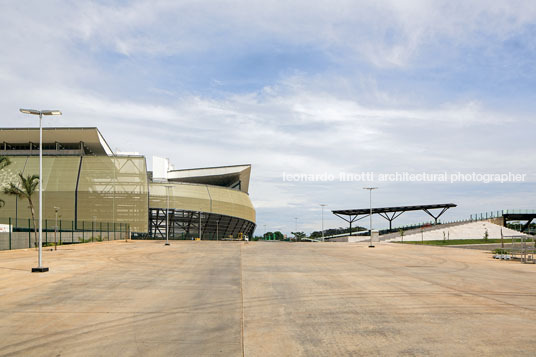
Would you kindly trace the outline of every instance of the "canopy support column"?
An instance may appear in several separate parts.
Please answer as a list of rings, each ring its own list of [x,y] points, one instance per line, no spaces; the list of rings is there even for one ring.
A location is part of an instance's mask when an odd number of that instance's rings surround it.
[[[427,208],[423,209],[423,211],[430,215],[433,219],[434,217],[435,223],[433,224],[437,225],[438,218],[446,211],[447,211],[449,207],[444,207],[442,211],[436,216],[434,216]]]
[[[390,216],[386,213],[378,213],[380,216],[388,220],[389,222],[389,230],[392,230],[392,221],[397,218],[402,214],[404,213],[404,211],[396,212],[396,211]]]

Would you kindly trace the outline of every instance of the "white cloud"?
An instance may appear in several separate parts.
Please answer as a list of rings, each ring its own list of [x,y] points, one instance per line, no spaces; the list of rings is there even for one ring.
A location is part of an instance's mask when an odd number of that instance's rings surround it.
[[[377,74],[388,76],[393,72],[423,65],[420,55],[450,68],[449,59],[439,58],[449,51],[462,53],[465,47],[491,48],[536,23],[536,3],[523,1],[481,1],[459,2],[400,1],[376,2],[352,1],[280,2],[225,1],[211,4],[193,1],[146,1],[113,4],[94,2],[20,2],[4,7],[0,17],[0,38],[3,50],[0,60],[1,126],[24,126],[17,110],[21,105],[62,109],[65,116],[47,121],[48,125],[98,126],[113,148],[169,157],[179,167],[245,163],[253,163],[252,198],[258,207],[261,220],[274,222],[284,216],[303,214],[303,223],[308,216],[305,210],[321,201],[336,205],[354,206],[354,196],[347,194],[352,185],[288,185],[280,181],[283,172],[334,172],[410,170],[466,170],[527,172],[534,180],[534,152],[531,146],[534,123],[531,116],[507,110],[495,111],[480,93],[458,96],[455,88],[434,103],[423,102],[413,93],[396,93],[390,88],[378,85]],[[152,78],[174,78],[175,72],[160,74],[159,62],[174,58],[190,57],[190,61],[180,66],[194,66],[198,57],[218,64],[219,57],[246,56],[255,50],[265,53],[285,47],[315,49],[327,57],[333,69],[286,73],[266,81],[264,88],[229,92],[217,77],[210,81],[222,91],[214,95],[202,89],[191,91],[183,87],[166,85]],[[428,187],[412,188],[405,193],[395,193],[400,201],[427,201],[440,196],[429,195]],[[380,72],[366,75],[354,73],[360,62],[368,62]],[[473,206],[478,194],[458,198]],[[429,48],[441,48],[444,43],[446,49],[435,58]],[[512,192],[512,203],[522,205],[521,195]],[[149,69],[144,66],[146,58],[157,59]],[[506,204],[509,196],[502,193],[498,200]],[[534,48],[534,39],[528,38],[525,46]]]
[[[290,2],[272,1],[257,2],[243,1],[226,1],[210,4],[192,1],[166,1],[144,0],[114,4],[87,1],[72,3],[62,1],[48,2],[29,2],[6,7],[1,16],[3,31],[9,31],[9,45],[28,43],[26,51],[17,45],[19,51],[33,53],[35,41],[41,45],[37,47],[41,52],[56,41],[75,43],[80,41],[94,51],[109,50],[124,55],[171,55],[227,47],[232,50],[256,45],[267,38],[280,43],[305,45],[333,52],[335,56],[361,56],[379,66],[406,66],[421,47],[445,40],[463,43],[480,40],[481,36],[492,36],[503,40],[527,25],[534,24],[536,17],[536,4],[525,1],[435,1],[393,1],[381,2],[359,1],[294,1]]]

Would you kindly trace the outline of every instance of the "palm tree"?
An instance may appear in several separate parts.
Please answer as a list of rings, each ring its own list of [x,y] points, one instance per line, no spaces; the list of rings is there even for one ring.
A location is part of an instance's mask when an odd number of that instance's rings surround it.
[[[3,168],[11,163],[8,157],[2,156],[0,156],[0,169],[2,169]]]
[[[37,243],[37,232],[35,218],[35,212],[33,203],[32,199],[32,195],[36,192],[36,188],[39,183],[39,175],[29,175],[25,177],[22,173],[19,173],[20,185],[21,187],[11,182],[7,188],[4,188],[4,193],[8,195],[13,195],[18,197],[27,199],[28,201],[34,227],[35,242]]]
[[[0,156],[0,170],[1,170],[5,167],[11,163],[9,159],[10,158],[8,158],[4,156]],[[0,200],[0,207],[2,207],[6,204],[5,203],[1,198]]]

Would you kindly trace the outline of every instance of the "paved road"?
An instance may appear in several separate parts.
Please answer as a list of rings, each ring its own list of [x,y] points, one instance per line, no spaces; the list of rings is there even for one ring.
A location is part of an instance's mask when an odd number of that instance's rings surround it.
[[[488,254],[473,250],[386,244],[370,249],[364,244],[333,243],[213,242],[172,242],[172,247],[164,247],[162,242],[144,242],[137,241],[85,244],[45,253],[44,258],[51,271],[44,274],[29,274],[36,255],[35,250],[0,252],[0,355],[42,356],[101,355],[141,356],[150,355],[296,356],[371,355],[535,355],[536,348],[536,266],[490,259]]]
[[[459,248],[466,249],[471,249],[480,250],[484,251],[491,252],[496,249],[500,249],[503,248],[501,244],[502,243],[489,243],[485,244],[472,244],[450,245],[446,245],[445,247]],[[509,243],[504,243],[504,249],[510,249],[514,248],[516,249],[520,249],[520,243],[515,244]]]

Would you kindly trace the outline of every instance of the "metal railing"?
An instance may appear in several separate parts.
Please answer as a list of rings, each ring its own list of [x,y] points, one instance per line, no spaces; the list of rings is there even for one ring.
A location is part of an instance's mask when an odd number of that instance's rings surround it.
[[[536,210],[532,209],[508,209],[506,210],[502,210],[485,212],[481,213],[475,214],[470,215],[470,219],[476,221],[480,220],[484,220],[494,218],[499,218],[503,216],[505,214],[536,214]]]
[[[128,238],[130,234],[130,225],[126,223],[121,223],[90,221],[49,220],[43,220],[42,237],[42,242],[43,246],[51,246],[58,245],[108,241],[124,239]],[[31,219],[15,219],[10,217],[6,218],[0,218],[0,250],[5,250],[33,248],[37,246],[33,223]]]
[[[536,264],[536,238],[532,236],[517,235],[515,236],[504,236],[502,244],[500,249],[494,250],[497,252],[493,257],[497,259],[501,259],[512,260],[510,259],[518,260],[523,263],[527,263]]]
[[[497,218],[501,218],[505,214],[529,214],[536,213],[536,210],[528,209],[511,209],[507,210],[490,211],[476,214],[471,214],[468,219],[464,219],[444,221],[438,221],[436,228],[431,227],[429,226],[434,226],[433,222],[424,222],[412,225],[402,226],[391,229],[380,230],[380,234],[383,235],[384,234],[395,233],[401,230],[408,230],[419,229],[424,226],[426,230],[430,230],[439,229],[458,224],[468,223],[480,221],[484,221]],[[534,232],[529,228],[528,234],[533,234]]]

